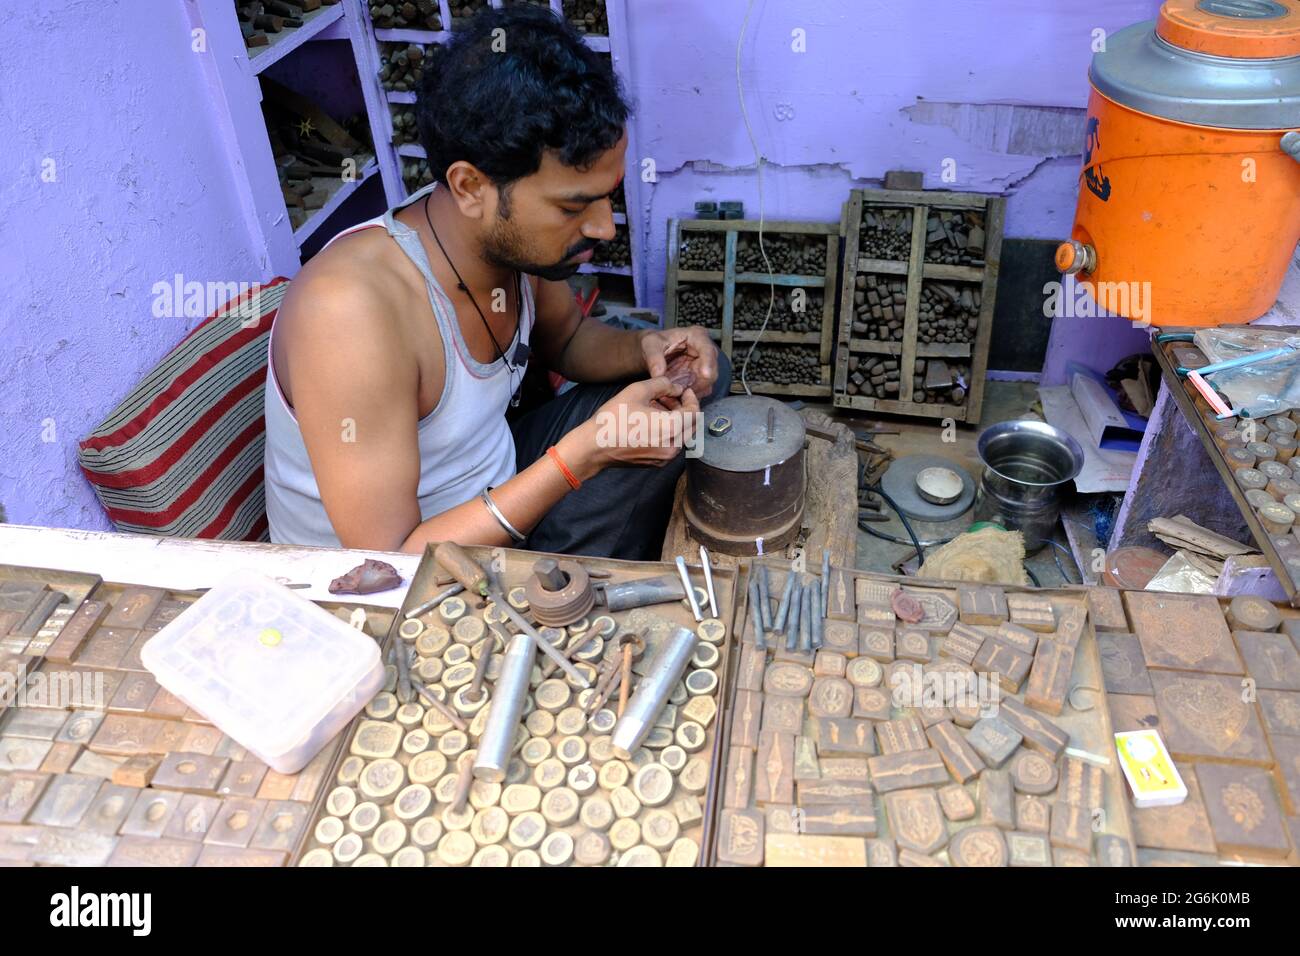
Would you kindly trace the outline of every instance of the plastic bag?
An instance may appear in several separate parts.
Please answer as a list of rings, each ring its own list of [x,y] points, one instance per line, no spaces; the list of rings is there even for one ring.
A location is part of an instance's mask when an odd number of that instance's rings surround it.
[[[1203,329],[1196,332],[1194,342],[1212,364],[1278,348],[1293,349],[1289,353],[1248,365],[1212,373],[1207,380],[1218,391],[1222,393],[1239,416],[1245,418],[1262,418],[1300,407],[1300,337],[1283,331],[1258,328],[1227,328],[1223,329]]]

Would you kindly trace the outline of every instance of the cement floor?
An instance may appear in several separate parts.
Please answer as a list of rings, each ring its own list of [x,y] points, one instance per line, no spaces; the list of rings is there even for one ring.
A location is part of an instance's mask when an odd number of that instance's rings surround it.
[[[892,451],[896,459],[915,454],[935,455],[951,460],[978,481],[982,468],[976,450],[976,440],[984,428],[1006,420],[1042,416],[1034,409],[1038,399],[1036,383],[989,381],[987,385],[979,427],[957,426],[955,441],[945,442],[942,424],[918,419],[870,415],[870,421],[889,427],[898,427],[900,434],[878,436],[876,443]],[[885,573],[897,573],[896,564],[906,560],[909,572],[917,566],[914,547],[885,541],[859,529],[857,545],[857,566],[861,569]],[[1049,546],[1029,558],[1027,564],[1042,586],[1050,587],[1079,582],[1078,572],[1069,558]],[[921,543],[949,539],[967,530],[972,522],[972,511],[956,519],[944,522],[911,521]],[[908,534],[895,513],[886,506],[890,521],[871,524],[872,529],[906,540]],[[1057,540],[1068,549],[1065,535],[1058,525]],[[852,419],[841,416],[841,420],[852,423]],[[1057,566],[1058,557],[1065,576]]]

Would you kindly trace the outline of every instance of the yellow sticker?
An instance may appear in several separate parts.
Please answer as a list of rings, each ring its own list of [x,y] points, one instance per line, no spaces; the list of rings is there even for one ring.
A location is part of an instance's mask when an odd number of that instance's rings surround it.
[[[270,647],[278,646],[281,642],[282,638],[281,632],[275,628],[264,628],[259,635],[259,641],[264,645]]]

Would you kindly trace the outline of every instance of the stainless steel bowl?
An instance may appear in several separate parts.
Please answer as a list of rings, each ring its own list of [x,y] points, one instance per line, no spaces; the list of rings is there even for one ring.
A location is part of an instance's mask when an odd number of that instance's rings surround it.
[[[1069,434],[1043,422],[1031,420],[1001,422],[983,432],[978,440],[977,450],[984,467],[976,502],[975,515],[977,520],[994,522],[1008,528],[1021,531],[1025,539],[1026,551],[1033,552],[1043,547],[1053,534],[1058,517],[1063,486],[1077,476],[1084,462],[1083,449]]]

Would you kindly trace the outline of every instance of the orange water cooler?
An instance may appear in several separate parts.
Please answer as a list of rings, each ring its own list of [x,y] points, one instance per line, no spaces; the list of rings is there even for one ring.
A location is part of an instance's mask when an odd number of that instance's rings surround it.
[[[1057,250],[1057,267],[1072,275],[1109,311],[1157,325],[1206,326],[1249,322],[1272,307],[1300,239],[1300,0],[1166,0],[1156,21],[1137,24],[1110,36],[1093,61],[1084,160],[1072,238]]]

